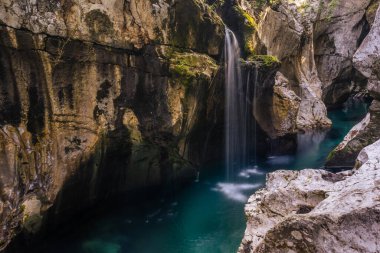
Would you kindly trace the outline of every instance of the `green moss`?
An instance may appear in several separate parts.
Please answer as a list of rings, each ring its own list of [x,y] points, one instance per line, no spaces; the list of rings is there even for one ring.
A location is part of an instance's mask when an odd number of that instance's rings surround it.
[[[336,151],[334,150],[332,151],[328,154],[328,155],[326,159],[326,161],[328,161],[334,158]]]
[[[103,35],[108,35],[112,33],[113,27],[112,22],[111,22],[109,17],[104,13],[97,9],[95,9],[86,14],[85,21],[93,37],[97,37]]]
[[[254,42],[254,38],[253,36],[256,32],[258,30],[258,26],[254,17],[240,7],[241,6],[235,5],[234,8],[235,14],[236,14],[242,29],[241,30],[243,31],[244,49],[246,55],[253,54],[255,50]]]
[[[368,7],[367,12],[368,15],[375,14],[379,6],[379,2],[376,1],[374,2]]]
[[[216,70],[217,66],[213,59],[205,55],[193,53],[187,53],[175,52],[170,54],[170,72],[174,78],[179,79],[183,84],[187,85],[195,78],[210,78]]]
[[[281,63],[278,59],[277,57],[270,55],[253,55],[249,57],[248,56],[248,60],[252,61],[256,61],[261,63],[265,66],[267,67],[272,66],[276,64],[280,64]]]
[[[240,22],[244,24],[244,27],[245,31],[243,32],[252,32],[256,31],[258,26],[254,18],[247,12],[240,7],[240,6],[237,5],[233,7],[237,16],[240,20]]]

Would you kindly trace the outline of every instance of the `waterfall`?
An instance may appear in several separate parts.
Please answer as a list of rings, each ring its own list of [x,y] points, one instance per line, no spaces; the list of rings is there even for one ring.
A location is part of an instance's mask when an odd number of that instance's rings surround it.
[[[233,174],[236,167],[244,166],[246,162],[247,138],[246,140],[247,128],[247,102],[243,84],[240,63],[240,49],[236,37],[232,31],[226,28],[225,45],[224,58],[225,56],[225,91],[226,95],[225,108],[225,146],[226,168],[227,179],[230,179]]]
[[[255,118],[257,115],[257,105],[256,107],[258,93],[257,89],[258,77],[258,69],[256,66],[254,69],[254,87],[252,105],[253,103],[253,114]],[[256,167],[258,162],[257,155],[257,151],[258,147],[257,142],[257,122],[255,122],[253,123],[254,129],[254,134],[253,132],[254,142],[254,161],[256,165]]]

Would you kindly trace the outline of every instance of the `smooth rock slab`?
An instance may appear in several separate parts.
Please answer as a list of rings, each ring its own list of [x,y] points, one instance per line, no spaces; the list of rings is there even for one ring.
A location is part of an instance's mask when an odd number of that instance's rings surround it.
[[[308,169],[301,171],[279,171],[268,174],[266,187],[251,196],[245,208],[247,219],[247,226],[243,240],[238,252],[242,253],[265,252],[351,252],[380,252],[380,140],[362,150],[357,163],[360,167],[351,171],[336,174],[321,170]]]

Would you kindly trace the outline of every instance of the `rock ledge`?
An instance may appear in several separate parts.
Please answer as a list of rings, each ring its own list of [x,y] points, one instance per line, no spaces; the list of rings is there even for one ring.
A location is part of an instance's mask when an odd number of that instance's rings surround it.
[[[247,227],[238,253],[265,252],[342,252],[380,252],[380,139],[378,141],[362,150],[357,161],[357,168],[351,171],[336,174],[321,170],[308,169],[300,171],[278,171],[268,175],[266,188],[262,189],[251,196],[245,208],[247,219]]]

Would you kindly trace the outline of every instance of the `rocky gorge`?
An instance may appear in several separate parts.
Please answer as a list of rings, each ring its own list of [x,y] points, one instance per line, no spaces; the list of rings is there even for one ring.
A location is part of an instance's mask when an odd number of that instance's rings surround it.
[[[328,117],[328,109],[341,107],[350,98],[372,101],[367,117],[350,131],[343,141],[327,158],[326,167],[350,167],[354,170],[335,174],[323,170],[279,171],[268,175],[266,188],[253,195],[246,206],[247,228],[239,252],[331,252],[377,252],[379,235],[378,183],[380,116],[380,11],[378,0],[276,0],[79,0],[35,1],[7,0],[0,3],[0,217],[0,250],[19,253],[18,240],[28,241],[55,229],[75,214],[100,202],[121,195],[127,199],[145,191],[156,192],[167,187],[178,187],[195,179],[202,164],[224,159],[225,83],[224,43],[226,25],[235,33],[241,49],[241,65],[248,115],[252,124],[246,129],[254,135],[254,153],[291,152],[297,147],[297,133],[328,130],[333,123]]]

